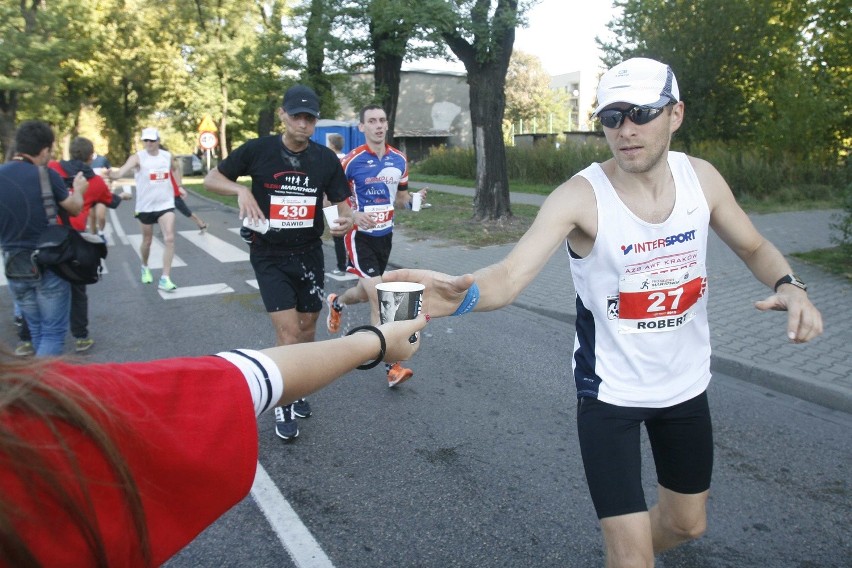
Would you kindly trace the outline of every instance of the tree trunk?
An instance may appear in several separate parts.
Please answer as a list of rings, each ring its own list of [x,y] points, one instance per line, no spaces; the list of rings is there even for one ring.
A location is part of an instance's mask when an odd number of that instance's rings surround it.
[[[266,136],[273,132],[275,128],[276,108],[276,102],[270,100],[267,107],[259,111],[258,115],[257,132],[258,137]]]
[[[0,91],[0,151],[0,157],[2,157],[4,162],[11,159],[14,151],[14,143],[16,124],[16,118],[18,103],[18,91],[12,90]]]
[[[509,194],[508,177],[505,156],[505,145],[502,133],[502,119],[505,106],[505,97],[504,93],[505,73],[497,63],[468,68],[468,83],[470,87],[470,107],[476,163],[476,193],[474,199],[474,220],[494,220],[512,217]]]
[[[229,102],[228,80],[226,76],[221,76],[220,80],[221,102],[221,115],[218,134],[219,136],[220,159],[223,160],[228,157],[229,152],[227,132],[227,121]]]
[[[384,52],[379,46],[384,39],[373,37],[374,50],[376,54],[374,65],[374,86],[376,94],[387,115],[388,122],[387,143],[393,146],[395,145],[394,136],[396,112],[398,107],[399,91],[401,76],[401,68],[404,56]]]
[[[474,43],[470,43],[457,29],[445,31],[441,34],[448,46],[465,66],[470,96],[470,108],[476,163],[477,186],[474,201],[474,219],[479,221],[504,219],[512,216],[510,205],[505,149],[502,132],[502,121],[505,109],[505,81],[515,37],[514,28],[517,22],[518,0],[499,0],[489,23],[490,0],[477,0],[471,14],[474,28],[478,31],[474,34]]]

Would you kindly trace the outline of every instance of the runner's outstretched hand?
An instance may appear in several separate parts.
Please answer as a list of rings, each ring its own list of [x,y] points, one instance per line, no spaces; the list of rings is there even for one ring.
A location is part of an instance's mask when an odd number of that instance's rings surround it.
[[[475,282],[472,273],[459,276],[454,276],[434,271],[415,269],[400,269],[384,273],[382,278],[384,282],[415,282],[425,285],[423,300],[422,312],[427,314],[431,317],[441,317],[453,314],[465,298],[468,288]]]
[[[755,302],[755,307],[759,310],[764,311],[771,310],[788,312],[787,335],[792,343],[805,343],[822,334],[823,328],[821,313],[810,301],[806,292],[793,286],[781,286],[779,291],[762,301]]]

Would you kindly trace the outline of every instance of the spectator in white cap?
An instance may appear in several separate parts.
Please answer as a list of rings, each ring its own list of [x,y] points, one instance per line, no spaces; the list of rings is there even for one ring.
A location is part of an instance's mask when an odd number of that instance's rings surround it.
[[[384,274],[384,280],[425,283],[424,304],[432,317],[493,310],[510,304],[535,277],[553,253],[566,246],[576,295],[576,316],[572,364],[578,400],[577,421],[580,446],[589,490],[603,531],[607,567],[654,566],[654,555],[700,536],[707,526],[706,509],[713,462],[713,440],[707,390],[710,379],[710,338],[707,313],[707,243],[710,227],[744,262],[758,280],[771,290],[766,299],[755,302],[756,309],[787,311],[783,334],[793,343],[807,342],[822,333],[821,316],[783,255],[756,230],[718,171],[705,160],[669,150],[672,136],[684,123],[685,109],[672,68],[652,59],[629,59],[607,71],[600,80],[594,115],[599,119],[614,158],[588,167],[551,192],[530,229],[504,260],[470,274],[455,277],[422,270],[399,270]],[[645,424],[657,472],[657,504],[647,508],[641,477],[640,427]]]
[[[170,271],[175,252],[175,208],[173,187],[171,178],[176,175],[177,166],[170,153],[160,147],[160,137],[157,128],[143,128],[141,139],[144,145],[144,149],[130,156],[126,162],[117,170],[109,170],[109,179],[119,179],[131,171],[135,171],[136,199],[136,217],[141,224],[142,238],[140,253],[142,263],[140,280],[144,284],[153,283],[153,277],[148,264],[153,235],[153,224],[159,224],[163,237],[162,273],[158,282],[158,289],[168,292],[173,292],[178,288],[170,278]]]

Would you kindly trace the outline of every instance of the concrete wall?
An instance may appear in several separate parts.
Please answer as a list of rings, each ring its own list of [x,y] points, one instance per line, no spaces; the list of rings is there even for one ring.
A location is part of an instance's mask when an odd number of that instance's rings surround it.
[[[434,144],[435,138],[445,138],[449,147],[472,147],[472,130],[469,107],[469,90],[464,73],[448,71],[401,71],[400,91],[395,126],[395,135],[405,139],[425,137],[430,139],[429,144]],[[337,119],[345,121],[358,120],[357,109],[353,109],[346,101],[340,99],[341,111]],[[358,74],[353,79],[361,81],[372,81],[372,74]]]

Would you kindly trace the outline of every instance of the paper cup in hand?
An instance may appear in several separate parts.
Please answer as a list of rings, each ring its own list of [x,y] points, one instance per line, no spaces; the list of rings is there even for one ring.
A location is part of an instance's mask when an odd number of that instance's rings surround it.
[[[422,195],[418,192],[412,193],[412,211],[420,211],[422,204]]]
[[[128,193],[132,194],[132,190],[131,185],[127,184],[123,184],[122,186],[122,190],[124,193]]]
[[[269,222],[270,221],[266,220],[254,222],[248,217],[243,218],[243,226],[253,231],[257,232],[261,234],[265,234],[269,229]]]
[[[393,282],[389,283],[381,283],[376,286],[379,304],[380,320],[382,324],[390,322],[414,319],[420,314],[425,286],[419,283],[403,282]],[[417,339],[416,335],[412,335],[409,339],[410,343],[415,343]]]
[[[324,206],[323,211],[326,222],[330,229],[332,228],[336,228],[336,219],[340,217],[336,204],[331,206],[325,207]]]

